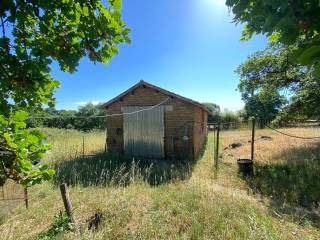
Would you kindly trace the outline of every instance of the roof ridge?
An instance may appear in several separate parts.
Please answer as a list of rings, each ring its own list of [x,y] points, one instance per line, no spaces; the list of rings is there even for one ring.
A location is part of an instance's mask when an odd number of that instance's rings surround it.
[[[206,107],[202,104],[201,103],[191,99],[172,92],[157,86],[145,81],[146,80],[141,79],[140,81],[128,89],[110,100],[102,105],[103,107],[107,107],[118,100],[119,99],[125,96],[132,91],[138,87],[144,85],[150,88],[151,88],[155,89],[164,94],[170,97],[176,98],[181,100],[182,101],[187,102],[191,104],[195,105],[207,111]]]

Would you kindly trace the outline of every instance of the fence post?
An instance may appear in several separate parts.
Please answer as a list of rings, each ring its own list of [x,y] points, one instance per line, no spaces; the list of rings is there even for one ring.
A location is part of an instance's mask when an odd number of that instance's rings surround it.
[[[67,185],[64,183],[60,185],[60,189],[62,197],[62,198],[67,215],[69,216],[72,223],[74,223],[74,220],[72,212],[72,206],[69,195],[67,188]]]
[[[215,146],[216,144],[215,160],[215,178],[217,178],[218,167],[219,151],[219,143],[220,127],[220,123],[218,123],[217,130],[216,139]]]
[[[85,153],[85,142],[84,137],[83,135],[82,142],[82,157],[84,157]]]
[[[108,135],[106,130],[105,146],[104,151],[105,154],[107,151],[107,143]]]
[[[214,124],[214,137],[213,152],[213,166],[215,166],[216,158],[216,127]]]
[[[251,147],[251,159],[253,162],[254,158],[254,150],[255,134],[255,129],[256,119],[254,118],[252,118],[252,132]]]
[[[76,233],[78,235],[80,235],[80,231],[77,225],[76,224],[74,217],[73,218],[72,206],[69,195],[67,187],[68,186],[64,183],[60,185],[60,189],[64,205],[66,212],[70,219],[70,221],[73,225]]]
[[[28,202],[28,189],[26,188],[24,188],[24,199],[26,208],[27,210],[29,205]]]

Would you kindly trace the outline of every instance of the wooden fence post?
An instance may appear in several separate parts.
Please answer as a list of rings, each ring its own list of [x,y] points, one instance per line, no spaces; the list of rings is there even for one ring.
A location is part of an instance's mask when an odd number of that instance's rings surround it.
[[[106,130],[105,146],[104,149],[104,153],[108,152],[107,151],[107,143],[108,135]]]
[[[83,135],[82,142],[82,156],[84,159],[85,151],[85,139]]]
[[[80,235],[80,231],[77,225],[76,224],[75,220],[73,216],[72,204],[71,203],[67,187],[68,186],[64,183],[60,185],[60,189],[64,205],[66,212],[69,217],[71,222],[74,226],[75,231],[77,235]]]
[[[255,129],[256,119],[254,118],[252,118],[252,132],[251,147],[251,159],[253,162],[254,158],[254,150],[255,134]]]
[[[60,185],[60,189],[62,197],[62,198],[67,215],[69,216],[72,222],[74,222],[72,211],[72,206],[69,195],[67,188],[67,185],[64,183]]]
[[[28,202],[28,189],[26,188],[24,188],[24,199],[26,208],[27,210],[29,205]]]
[[[69,195],[67,188],[67,185],[64,183],[60,185],[60,189],[62,197],[62,198],[66,212],[70,219],[73,224],[74,222],[74,220],[72,210],[72,206]]]

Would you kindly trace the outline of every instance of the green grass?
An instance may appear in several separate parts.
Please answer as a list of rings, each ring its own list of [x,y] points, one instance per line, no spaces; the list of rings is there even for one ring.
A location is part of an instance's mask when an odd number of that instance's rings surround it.
[[[238,176],[236,166],[222,156],[220,160],[218,178],[214,179],[214,173],[212,156],[213,148],[213,134],[209,135],[206,150],[197,163],[190,164],[183,162],[163,161],[159,162],[140,159],[133,160],[101,153],[105,140],[104,133],[88,133],[84,136],[88,139],[85,149],[86,153],[92,154],[96,152],[96,156],[84,159],[81,154],[83,133],[74,131],[54,130],[46,129],[54,140],[54,148],[45,160],[54,165],[57,170],[57,174],[52,182],[36,186],[30,189],[30,206],[27,211],[22,204],[13,210],[0,224],[1,239],[35,239],[44,235],[52,229],[54,217],[64,208],[57,185],[62,182],[69,183],[70,197],[74,207],[74,216],[80,227],[81,237],[70,230],[51,238],[56,239],[199,239],[320,239],[320,230],[316,223],[306,216],[295,211],[287,212],[280,212],[278,206],[273,205],[273,198],[281,196],[274,196],[265,189],[265,196],[255,193],[247,180]],[[87,231],[88,220],[97,211],[101,212],[103,217],[101,223],[95,231]],[[262,175],[259,179],[269,178],[269,175]],[[222,148],[225,140],[222,133]]]

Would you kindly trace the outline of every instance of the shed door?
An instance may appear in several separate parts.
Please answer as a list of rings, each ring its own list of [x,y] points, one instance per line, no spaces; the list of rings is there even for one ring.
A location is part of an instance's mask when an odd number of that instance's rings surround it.
[[[123,114],[123,121],[124,151],[126,155],[137,156],[150,157],[163,158],[164,156],[164,106],[159,106],[153,109],[139,112],[135,114],[134,112],[147,108],[145,107],[131,106],[133,107],[123,107],[123,113],[133,113],[131,114]]]

